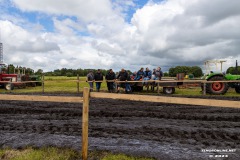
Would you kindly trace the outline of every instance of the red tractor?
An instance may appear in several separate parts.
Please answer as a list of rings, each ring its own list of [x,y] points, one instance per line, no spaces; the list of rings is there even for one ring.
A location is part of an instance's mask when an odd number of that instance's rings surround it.
[[[16,82],[20,79],[19,78],[17,74],[7,74],[6,71],[7,65],[3,63],[0,63],[0,86],[1,88],[5,88],[7,90],[11,90],[15,87],[14,86],[12,83],[12,82]]]
[[[32,86],[34,87],[40,83],[35,77],[23,74],[9,74],[7,65],[3,63],[0,63],[0,86],[1,88],[5,88],[7,90],[13,90],[15,86],[16,87],[21,88],[25,88],[27,86]]]

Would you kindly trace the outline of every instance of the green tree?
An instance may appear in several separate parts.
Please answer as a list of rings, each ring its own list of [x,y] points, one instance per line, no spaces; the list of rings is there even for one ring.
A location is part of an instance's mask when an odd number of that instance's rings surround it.
[[[226,72],[227,73],[233,74],[236,75],[240,75],[240,66],[238,66],[236,71],[236,67],[229,67]]]
[[[169,76],[173,77],[177,77],[175,76],[179,73],[184,73],[185,75],[188,74],[192,74],[196,77],[199,77],[203,75],[202,69],[200,67],[196,66],[191,67],[189,66],[175,66],[177,67],[173,67],[169,69]]]
[[[9,66],[8,64],[8,69],[10,74],[13,74],[14,72],[15,67],[13,66],[15,65],[11,64]]]
[[[168,72],[164,72],[164,77],[168,77],[169,75],[169,73]]]
[[[35,71],[35,75],[40,75],[44,72],[43,71],[42,69],[38,69],[36,73]]]
[[[190,72],[187,74],[193,74],[195,78],[196,77],[201,77],[203,74],[202,69],[198,66],[193,66],[190,68]]]

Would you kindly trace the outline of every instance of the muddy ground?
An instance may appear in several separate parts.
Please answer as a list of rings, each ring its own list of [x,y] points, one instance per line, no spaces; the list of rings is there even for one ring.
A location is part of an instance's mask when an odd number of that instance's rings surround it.
[[[227,157],[222,159],[240,160],[240,109],[224,108],[201,106],[178,105],[159,103],[140,102],[108,99],[91,99],[90,106],[89,145],[89,150],[108,150],[114,152],[119,152],[137,156],[142,156],[153,157],[157,159],[215,159],[220,156]],[[20,148],[31,146],[37,147],[48,146],[69,147],[80,150],[81,148],[81,122],[82,108],[81,104],[69,103],[28,102],[22,101],[0,101],[0,147],[3,148],[7,147]],[[205,150],[206,149],[211,149],[211,151]],[[240,100],[235,98],[233,100]]]

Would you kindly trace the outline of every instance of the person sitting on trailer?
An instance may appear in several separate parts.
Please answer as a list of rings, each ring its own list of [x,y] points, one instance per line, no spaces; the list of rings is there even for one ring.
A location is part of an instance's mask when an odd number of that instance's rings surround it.
[[[135,78],[134,79],[135,81],[143,79],[144,75],[144,68],[141,68],[137,73]]]
[[[143,79],[144,81],[149,80],[151,79],[152,75],[152,74],[151,70],[149,70],[148,66],[144,72],[144,76]]]
[[[135,78],[137,74],[136,70],[135,73],[134,71],[131,75],[130,73],[130,79],[133,81]]]
[[[163,76],[163,72],[162,72],[160,67],[159,66],[156,70],[155,75],[155,79],[153,80],[161,80],[161,79]]]
[[[155,67],[152,72],[152,74],[151,79],[154,80],[155,80],[156,71]]]
[[[162,72],[160,67],[159,67],[153,71],[152,79],[155,80],[161,80],[161,79],[163,76],[163,72]],[[151,88],[152,91],[154,91],[154,87],[157,85],[155,84],[157,83],[153,82]]]
[[[108,90],[111,94],[112,93],[114,89],[114,84],[113,80],[117,79],[116,78],[115,74],[112,69],[110,69],[105,77],[105,79],[110,81],[109,83],[107,80],[107,84]]]

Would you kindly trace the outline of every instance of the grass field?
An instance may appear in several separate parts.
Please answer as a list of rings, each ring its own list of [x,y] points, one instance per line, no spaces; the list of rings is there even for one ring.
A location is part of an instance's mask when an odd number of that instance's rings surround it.
[[[3,160],[77,160],[81,159],[81,153],[71,149],[61,148],[47,147],[39,149],[35,149],[30,147],[28,148],[18,150],[12,149],[4,149],[0,150],[0,159]],[[128,156],[123,154],[115,154],[105,151],[93,151],[89,153],[89,155],[88,159],[91,160],[154,160],[151,158],[145,158]]]
[[[55,76],[45,76],[44,80],[44,92],[49,93],[58,92],[65,93],[77,93],[78,89],[77,88],[77,77],[56,76]],[[12,91],[7,91],[3,89],[0,90],[0,93],[6,93],[10,92],[17,93],[30,93],[41,92],[43,91],[42,86],[38,86],[36,87],[28,87],[24,89],[20,89],[16,88]],[[176,88],[175,96],[176,95],[202,95],[200,87],[196,87],[194,88],[182,89]],[[84,87],[89,87],[88,83],[86,81],[86,77],[80,77],[80,81],[79,86],[80,92],[82,92]],[[138,93],[136,92],[133,94],[146,94],[151,95],[158,94],[156,90],[154,92],[150,91],[149,90],[148,92],[145,86],[143,91]],[[240,96],[240,94],[237,94],[234,89],[230,88],[226,94],[223,96]],[[106,82],[103,82],[101,86],[101,92],[107,92],[107,87]],[[164,94],[162,92],[162,88],[160,86],[160,94]]]

